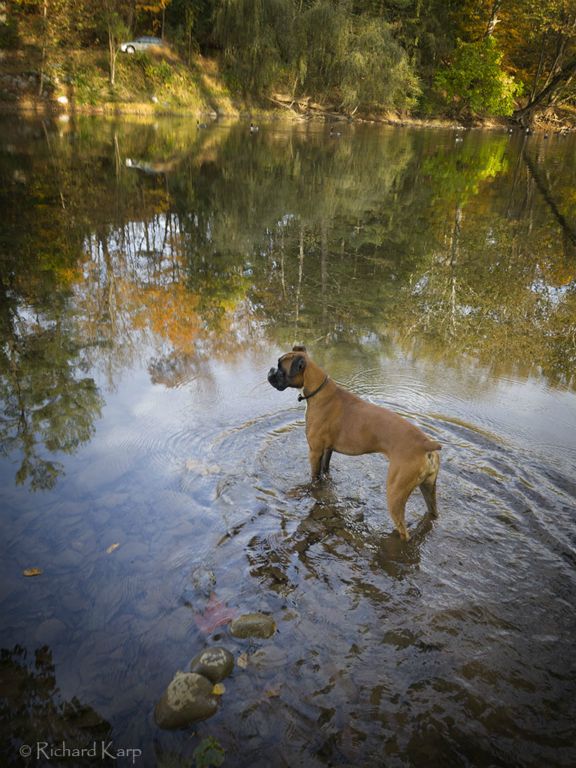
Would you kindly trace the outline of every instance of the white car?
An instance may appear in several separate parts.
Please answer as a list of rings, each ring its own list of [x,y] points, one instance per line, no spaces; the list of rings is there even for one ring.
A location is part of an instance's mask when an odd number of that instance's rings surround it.
[[[144,51],[153,47],[163,46],[164,42],[161,38],[150,36],[143,36],[135,39],[135,40],[123,43],[120,46],[120,51],[123,52],[132,54],[136,51]]]

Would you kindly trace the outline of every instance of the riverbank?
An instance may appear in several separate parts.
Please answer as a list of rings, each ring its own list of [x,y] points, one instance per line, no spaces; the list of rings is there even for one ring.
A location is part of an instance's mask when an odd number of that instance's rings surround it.
[[[63,51],[60,58],[53,58],[47,71],[41,76],[42,67],[37,53],[18,51],[0,52],[0,111],[4,113],[134,115],[148,116],[163,115],[190,115],[203,122],[220,117],[233,118],[252,118],[296,121],[314,119],[328,121],[350,121],[405,126],[453,128],[458,126],[503,129],[514,124],[514,120],[494,117],[465,120],[439,115],[420,116],[406,113],[386,112],[375,114],[356,113],[353,118],[331,105],[322,104],[303,97],[295,100],[286,94],[272,93],[262,101],[248,100],[228,84],[216,60],[197,55],[187,65],[171,48],[167,47],[144,53],[119,54],[116,61],[114,85],[110,83],[108,53],[103,50],[83,50]],[[538,113],[532,124],[532,129],[563,132],[576,129],[576,110],[565,109]]]
[[[228,88],[215,60],[197,56],[187,65],[169,48],[143,53],[117,54],[114,83],[110,83],[108,53],[103,50],[83,50],[67,51],[59,58],[52,59],[50,67],[41,79],[41,67],[37,55],[17,51],[3,54],[0,60],[0,110],[5,112],[32,111],[40,113],[59,112],[75,112],[87,114],[135,114],[144,115],[167,114],[192,114],[201,117],[222,115],[237,116],[248,107]]]

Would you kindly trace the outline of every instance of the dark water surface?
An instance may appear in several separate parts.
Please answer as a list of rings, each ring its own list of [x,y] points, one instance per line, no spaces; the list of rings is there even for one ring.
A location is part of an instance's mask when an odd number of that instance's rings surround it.
[[[245,125],[196,130],[195,122],[119,123],[86,118],[75,122],[0,122],[0,453],[1,765],[103,765],[98,757],[20,757],[22,744],[76,747],[110,739],[122,765],[133,764],[121,749],[141,749],[136,766],[191,766],[193,750],[210,735],[225,749],[225,766],[427,766],[574,766],[576,727],[576,139],[465,132],[457,143],[453,131],[347,127],[337,139],[322,127],[263,126],[252,136]],[[406,415],[443,444],[438,521],[420,523],[424,501],[414,495],[407,508],[412,541],[401,543],[385,509],[386,464],[380,456],[334,457],[331,481],[309,487],[303,408],[293,391],[277,392],[266,384],[266,371],[295,341],[306,343],[316,360],[352,391]],[[173,734],[155,728],[152,708],[173,675],[207,644],[226,646],[238,661],[214,718]],[[271,614],[279,630],[270,640],[235,640],[228,631],[228,618],[253,610]]]

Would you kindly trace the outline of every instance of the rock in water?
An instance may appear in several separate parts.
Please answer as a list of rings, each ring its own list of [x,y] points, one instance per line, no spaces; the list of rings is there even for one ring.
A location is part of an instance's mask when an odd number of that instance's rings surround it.
[[[237,638],[247,638],[251,637],[268,638],[272,636],[276,630],[276,626],[274,620],[269,616],[259,613],[244,614],[233,621],[230,626],[230,631],[233,636]]]
[[[213,683],[218,683],[226,677],[232,672],[234,664],[234,657],[229,651],[223,648],[218,647],[214,648],[206,648],[199,653],[190,663],[190,671],[202,675]]]
[[[182,728],[196,721],[210,718],[217,710],[217,699],[212,693],[213,684],[206,678],[199,674],[193,673],[185,673],[178,671],[156,705],[154,715],[156,724],[162,729],[173,729]]]

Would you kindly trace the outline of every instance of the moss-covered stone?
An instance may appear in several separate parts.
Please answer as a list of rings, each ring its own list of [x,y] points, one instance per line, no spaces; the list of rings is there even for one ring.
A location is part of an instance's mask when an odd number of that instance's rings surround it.
[[[206,648],[193,658],[190,664],[190,670],[207,678],[214,684],[222,680],[232,672],[234,665],[234,657],[228,650],[218,647],[214,648]]]
[[[276,626],[274,621],[271,617],[261,613],[250,613],[241,616],[234,620],[230,626],[230,631],[233,636],[237,638],[247,638],[251,637],[264,638],[269,638],[276,632]]]
[[[209,718],[216,712],[218,707],[216,698],[212,693],[213,685],[211,681],[199,674],[191,673],[176,672],[175,676],[158,702],[155,708],[154,716],[156,724],[162,729],[175,729],[185,727],[196,721]]]

